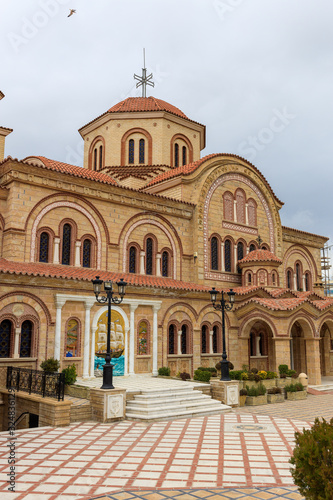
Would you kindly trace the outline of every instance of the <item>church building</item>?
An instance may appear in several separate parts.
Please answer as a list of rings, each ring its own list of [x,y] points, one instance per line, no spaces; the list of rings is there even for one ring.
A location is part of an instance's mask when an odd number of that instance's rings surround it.
[[[319,384],[323,375],[333,375],[333,299],[325,299],[322,286],[320,251],[328,238],[281,225],[279,211],[283,205],[264,176],[253,164],[234,154],[219,153],[201,157],[201,151],[205,148],[206,128],[173,105],[155,97],[128,97],[79,129],[84,144],[84,168],[34,154],[21,160],[4,155],[5,138],[13,130],[0,126],[0,372],[3,376],[8,365],[39,369],[42,361],[51,357],[60,360],[61,369],[75,363],[79,376],[93,377],[96,366],[103,362],[106,346],[107,306],[96,303],[91,280],[98,276],[115,284],[121,277],[128,283],[123,303],[111,307],[111,348],[121,374],[130,375],[145,373],[157,375],[159,367],[169,366],[173,376],[182,371],[192,374],[198,366],[213,366],[221,360],[222,344],[221,313],[212,308],[209,289],[227,292],[232,288],[236,292],[234,308],[226,313],[226,343],[228,358],[238,370],[244,365],[275,372],[281,363],[308,375],[310,384]]]

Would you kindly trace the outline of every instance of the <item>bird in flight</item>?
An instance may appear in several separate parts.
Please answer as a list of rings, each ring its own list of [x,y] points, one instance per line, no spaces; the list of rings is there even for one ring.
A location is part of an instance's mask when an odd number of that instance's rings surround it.
[[[69,17],[73,15],[75,12],[76,14],[76,10],[74,9],[70,9],[70,12],[68,16],[66,17]]]

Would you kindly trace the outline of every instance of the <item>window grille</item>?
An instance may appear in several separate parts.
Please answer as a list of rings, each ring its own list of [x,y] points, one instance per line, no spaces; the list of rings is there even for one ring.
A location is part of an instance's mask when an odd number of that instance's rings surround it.
[[[187,151],[186,146],[183,146],[182,151],[182,164],[185,165],[187,164]]]
[[[174,166],[177,167],[179,166],[179,145],[176,143],[174,146]]]
[[[153,242],[151,238],[147,238],[146,243],[146,274],[148,275],[152,275],[153,273]]]
[[[135,140],[131,139],[129,141],[129,156],[128,163],[130,164],[134,164],[134,141]]]
[[[9,358],[10,356],[10,347],[12,328],[12,324],[10,320],[5,320],[0,323],[0,358]]]
[[[133,246],[130,247],[129,256],[129,272],[132,273],[136,273],[136,248]]]
[[[291,280],[292,276],[291,277],[291,272],[289,269],[287,272],[287,288],[290,289],[292,288],[291,284]]]
[[[301,287],[300,280],[300,267],[299,263],[296,263],[296,283],[297,289],[299,292]]]
[[[213,353],[217,353],[218,351],[218,327],[215,325],[213,328]]]
[[[32,332],[33,326],[31,321],[27,320],[22,323],[21,332],[20,354],[20,357],[24,358],[27,357],[31,357],[31,350]]]
[[[162,254],[162,276],[164,277],[168,277],[169,273],[169,255],[167,251],[164,251]]]
[[[139,162],[140,164],[144,164],[145,162],[145,143],[144,139],[140,139],[139,144]]]
[[[175,329],[173,324],[172,323],[169,327],[169,354],[175,354]]]
[[[99,169],[102,169],[103,167],[103,146],[101,145],[99,149]]]
[[[218,270],[218,241],[217,237],[212,237],[211,240],[211,269],[214,270]]]
[[[89,239],[85,239],[83,243],[83,260],[82,265],[83,267],[90,268],[91,266],[91,242]]]
[[[39,262],[43,262],[46,263],[48,262],[49,248],[49,234],[46,232],[42,232],[40,236],[40,241],[39,258]]]
[[[187,329],[186,325],[182,325],[181,330],[182,331],[181,336],[181,352],[182,354],[186,354],[187,352]]]
[[[71,229],[72,229],[70,224],[66,223],[63,227],[63,232],[62,253],[62,264],[65,265],[70,265],[71,244]]]
[[[207,333],[207,328],[204,324],[204,326],[202,326],[201,337],[201,353],[205,354],[206,352],[207,354],[207,338],[206,331]]]
[[[244,246],[242,242],[239,242],[237,245],[237,260],[240,261],[244,256]],[[240,274],[241,272],[241,270],[239,266],[237,268],[238,273]]]
[[[95,148],[94,151],[94,169],[96,172],[97,168],[97,148]]]
[[[230,240],[225,240],[224,248],[225,258],[225,271],[227,272],[231,272],[231,244]]]

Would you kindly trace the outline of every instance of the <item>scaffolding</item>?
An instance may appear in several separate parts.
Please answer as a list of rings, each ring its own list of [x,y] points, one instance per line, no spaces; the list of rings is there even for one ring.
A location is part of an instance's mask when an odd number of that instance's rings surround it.
[[[325,296],[332,296],[333,294],[333,282],[330,277],[330,270],[331,268],[329,252],[333,246],[333,245],[325,245],[321,250],[321,265],[323,284]]]

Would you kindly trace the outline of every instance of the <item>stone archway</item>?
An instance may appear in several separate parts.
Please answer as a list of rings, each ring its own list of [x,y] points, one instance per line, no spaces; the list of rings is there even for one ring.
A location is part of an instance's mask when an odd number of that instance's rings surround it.
[[[276,371],[276,357],[274,335],[273,330],[268,322],[261,318],[256,317],[247,323],[243,329],[241,337],[247,341],[247,364],[250,369],[255,368],[259,370],[272,371]],[[243,354],[242,358],[245,362],[245,357]],[[245,344],[242,348],[245,349]]]
[[[299,322],[297,320],[293,325],[291,329],[290,342],[290,368],[296,371],[297,374],[302,373],[307,373],[307,361],[306,346],[306,342],[303,329]]]
[[[321,376],[329,376],[333,375],[333,320],[329,320],[322,324],[320,331],[320,358]]]
[[[321,384],[320,363],[319,338],[320,337],[315,335],[315,328],[311,319],[303,317],[294,318],[289,330],[290,334],[290,366],[298,373],[307,373],[309,384],[316,385]]]

